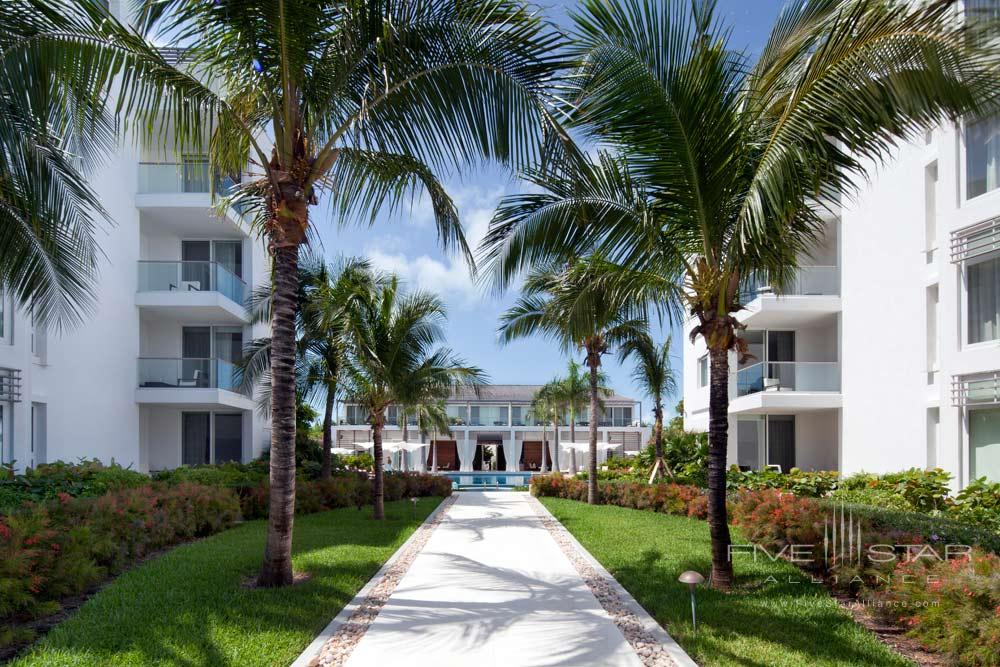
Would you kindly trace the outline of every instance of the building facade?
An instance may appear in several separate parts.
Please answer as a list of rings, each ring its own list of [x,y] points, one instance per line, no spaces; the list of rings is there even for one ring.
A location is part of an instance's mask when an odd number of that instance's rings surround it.
[[[741,316],[753,358],[742,365],[731,359],[728,461],[746,468],[767,467],[879,472],[940,467],[952,474],[956,489],[981,476],[1000,481],[1000,117],[943,126],[898,149],[893,160],[878,169],[853,200],[831,204],[822,241],[808,257],[801,257],[797,281],[780,296],[763,280],[750,287]],[[686,342],[684,361],[685,422],[689,428],[708,430],[708,362],[703,341]]]
[[[541,469],[543,451],[546,458],[546,469],[586,469],[585,454],[567,444],[573,442],[569,414],[562,414],[557,436],[549,421],[544,424],[531,410],[531,400],[542,385],[489,385],[476,392],[470,389],[459,389],[445,402],[451,432],[420,434],[414,416],[408,418],[407,439],[428,444],[405,455],[407,461],[395,463],[411,470],[428,470],[433,468],[435,443],[438,470],[451,471],[499,470],[508,471],[536,471]],[[611,456],[622,456],[637,453],[648,441],[651,428],[642,426],[641,404],[634,399],[615,394],[603,398],[604,410],[598,422],[600,462]],[[339,407],[335,437],[336,446],[347,449],[361,449],[371,438],[368,415],[356,405],[348,402]],[[398,408],[389,407],[383,438],[387,442],[401,441],[403,434]],[[575,442],[588,441],[589,410],[585,408],[574,420]]]
[[[8,295],[0,293],[0,459],[19,470],[54,460],[72,461],[84,457],[116,462],[145,472],[187,464],[250,460],[268,446],[270,433],[266,422],[256,415],[252,398],[237,391],[233,363],[241,357],[244,342],[268,333],[267,325],[252,325],[244,304],[250,288],[267,280],[269,263],[263,243],[251,237],[242,216],[232,209],[221,215],[213,208],[209,192],[213,177],[219,187],[227,183],[209,172],[207,155],[128,150],[129,143],[90,181],[115,224],[99,230],[97,242],[103,253],[96,289],[96,308],[79,327],[57,335],[34,326],[30,313],[15,307]]]

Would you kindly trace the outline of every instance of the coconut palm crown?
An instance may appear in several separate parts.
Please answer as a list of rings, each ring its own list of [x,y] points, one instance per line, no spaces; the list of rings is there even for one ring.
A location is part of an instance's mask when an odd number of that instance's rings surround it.
[[[525,175],[544,190],[503,201],[484,242],[485,273],[499,290],[513,282],[525,269],[592,252],[619,266],[619,298],[654,299],[657,306],[684,306],[691,318],[690,335],[704,339],[711,362],[710,397],[709,517],[713,549],[712,585],[727,589],[732,583],[725,491],[730,353],[745,356],[738,295],[754,275],[765,274],[779,290],[787,286],[819,237],[824,202],[850,198],[875,166],[891,158],[898,143],[942,122],[995,111],[1000,87],[994,22],[964,23],[956,1],[910,3],[902,0],[807,0],[789,3],[777,19],[763,51],[755,58],[730,46],[730,30],[717,19],[713,0],[583,0],[574,16],[576,73],[562,94],[577,135],[607,151],[594,166],[571,151],[560,151],[544,166]]]

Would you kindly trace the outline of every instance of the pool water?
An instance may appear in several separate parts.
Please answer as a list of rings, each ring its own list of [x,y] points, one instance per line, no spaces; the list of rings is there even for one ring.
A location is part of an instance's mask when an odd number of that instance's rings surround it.
[[[532,473],[526,472],[481,471],[483,472],[442,473],[451,480],[454,489],[469,490],[508,490],[514,487],[528,486]]]

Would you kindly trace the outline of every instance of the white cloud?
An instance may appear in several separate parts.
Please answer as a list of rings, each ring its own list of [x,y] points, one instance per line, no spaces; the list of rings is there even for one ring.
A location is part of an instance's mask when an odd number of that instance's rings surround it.
[[[475,284],[470,274],[464,258],[455,253],[437,258],[424,254],[412,256],[407,253],[405,245],[398,236],[385,236],[377,239],[366,247],[366,253],[374,266],[382,270],[396,273],[411,286],[439,294],[452,304],[461,307],[470,307],[489,298],[479,286]],[[504,194],[504,188],[497,188],[487,191],[477,187],[457,187],[450,191],[458,208],[469,247],[474,252],[486,234],[497,202]],[[421,207],[421,201],[414,205],[415,210]],[[432,217],[427,220],[433,225]]]

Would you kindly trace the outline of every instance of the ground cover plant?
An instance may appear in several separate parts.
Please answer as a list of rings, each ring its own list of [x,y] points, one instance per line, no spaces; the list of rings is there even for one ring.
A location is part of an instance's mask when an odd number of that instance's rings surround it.
[[[703,587],[698,588],[698,633],[692,632],[690,603],[686,586],[677,582],[679,573],[688,569],[707,572],[712,562],[708,523],[690,518],[609,506],[592,506],[559,498],[542,497],[541,501],[701,666],[741,666],[862,665],[899,666],[908,664],[850,618],[821,586],[811,585],[795,566],[782,560],[746,559],[736,562],[736,590],[729,594]],[[742,539],[738,529],[733,531],[737,541]]]
[[[250,521],[212,537],[182,546],[123,574],[83,605],[75,615],[55,628],[13,665],[17,667],[66,666],[81,667],[224,664],[245,667],[289,665],[326,624],[342,608],[439,503],[441,498],[423,498],[414,505],[405,500],[386,503],[386,521],[372,521],[370,512],[346,508],[301,517],[296,522],[293,545],[293,569],[311,574],[309,581],[280,589],[259,589],[244,585],[259,566],[259,554],[264,545],[265,522]]]

